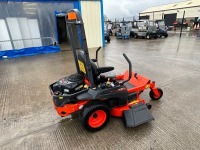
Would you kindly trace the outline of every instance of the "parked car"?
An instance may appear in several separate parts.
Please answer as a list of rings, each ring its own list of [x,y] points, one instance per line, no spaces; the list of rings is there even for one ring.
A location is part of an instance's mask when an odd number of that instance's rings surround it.
[[[104,39],[109,43],[111,40],[110,36],[111,34],[111,30],[112,32],[110,24],[106,22],[104,24],[105,33],[104,31]]]
[[[156,20],[157,28],[157,33],[159,38],[163,37],[163,35],[166,39],[168,37],[167,28],[165,24],[165,20]]]
[[[104,37],[107,42],[110,43],[111,39],[110,37],[110,33],[108,32],[104,32]]]
[[[153,38],[157,39],[158,37],[158,33],[156,23],[155,21],[148,21],[147,29],[146,38],[148,39]]]
[[[134,21],[133,23],[133,27],[131,32],[130,33],[131,36],[135,38],[141,37],[144,38],[151,39],[152,37],[156,39],[158,36],[157,29],[155,21],[139,20],[138,21]]]
[[[145,38],[146,36],[147,26],[147,22],[143,20],[140,20],[132,22],[132,29],[130,33],[131,37],[132,37],[136,38],[141,37]]]
[[[112,29],[108,29],[108,32],[111,37],[113,34]]]

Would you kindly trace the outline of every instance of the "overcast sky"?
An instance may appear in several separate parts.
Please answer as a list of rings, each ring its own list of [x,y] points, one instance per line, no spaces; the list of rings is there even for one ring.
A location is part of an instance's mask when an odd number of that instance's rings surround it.
[[[114,20],[112,19],[119,18],[137,16],[138,16],[139,13],[149,7],[154,6],[176,2],[185,1],[183,0],[103,0],[104,6],[104,13],[108,18],[109,19]]]

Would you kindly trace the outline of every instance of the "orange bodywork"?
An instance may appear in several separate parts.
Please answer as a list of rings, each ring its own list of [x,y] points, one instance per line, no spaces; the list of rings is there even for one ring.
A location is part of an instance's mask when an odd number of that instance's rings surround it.
[[[66,104],[62,107],[57,107],[54,105],[55,108],[58,114],[58,115],[63,116],[61,117],[67,116],[81,109],[82,107],[83,106],[89,101],[87,100],[83,101],[78,101],[77,103],[73,104]]]
[[[122,117],[123,115],[123,111],[131,109],[129,108],[135,105],[140,103],[144,103],[145,105],[145,101],[143,100],[138,99],[133,101],[132,101],[128,103],[128,104],[124,106],[116,107],[112,109],[111,110],[110,112],[112,116],[117,117]]]
[[[150,88],[155,92],[153,93],[158,94],[158,92],[155,86],[155,82],[150,81],[149,79],[145,77],[138,74],[135,76],[134,77],[135,73],[133,71],[132,73],[132,77],[128,82],[134,86],[133,88],[129,88],[128,91],[128,93],[133,93],[133,92],[137,93],[137,97],[135,101],[134,99],[130,102],[126,104],[128,105],[112,108],[110,112],[112,116],[118,117],[122,117],[124,109],[125,110],[129,110],[131,106],[134,106],[135,104],[144,103],[144,104],[147,103],[143,100],[141,100],[139,96],[142,91],[148,88]],[[77,101],[76,103],[72,104],[65,104],[65,105],[61,107],[57,107],[54,105],[56,110],[59,115],[63,117],[73,113],[83,108],[84,105],[90,101],[91,100],[84,100],[82,101]],[[127,80],[129,75],[129,71],[126,71],[124,74],[116,76],[116,80]],[[90,84],[88,80],[86,78],[85,80],[85,84],[89,86]]]
[[[155,86],[155,82],[152,82],[147,78],[138,74],[136,75],[138,76],[134,77],[135,73],[133,71],[132,73],[132,77],[128,82],[133,85],[134,85],[134,87],[129,89],[128,88],[128,93],[139,92],[144,90],[145,89],[149,88],[153,89]],[[129,71],[127,71],[122,75],[118,75],[116,78],[116,80],[127,80],[129,75]]]

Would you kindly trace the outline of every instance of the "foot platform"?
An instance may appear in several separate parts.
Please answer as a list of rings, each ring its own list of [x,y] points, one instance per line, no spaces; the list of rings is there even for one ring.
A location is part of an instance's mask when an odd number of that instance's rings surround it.
[[[142,124],[146,122],[148,122],[152,120],[154,120],[154,119],[150,111],[147,107],[146,104],[139,104],[135,105],[128,110],[123,111],[123,119],[125,127],[134,127]]]

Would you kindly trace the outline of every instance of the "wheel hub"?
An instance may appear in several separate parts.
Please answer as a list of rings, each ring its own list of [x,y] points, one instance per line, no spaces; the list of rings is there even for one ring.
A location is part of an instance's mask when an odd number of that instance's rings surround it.
[[[106,112],[102,110],[97,110],[91,114],[88,121],[89,125],[94,128],[97,128],[101,126],[105,123],[107,116]]]
[[[98,116],[95,112],[93,115],[93,118],[97,118]]]

